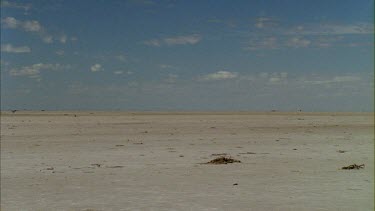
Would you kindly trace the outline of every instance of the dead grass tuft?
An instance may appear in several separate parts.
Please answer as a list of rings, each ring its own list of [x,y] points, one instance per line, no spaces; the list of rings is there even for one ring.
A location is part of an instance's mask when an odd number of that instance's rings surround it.
[[[341,169],[346,170],[359,169],[364,168],[365,165],[363,164],[360,165],[354,164],[347,166],[341,168]]]
[[[241,161],[239,160],[233,159],[230,157],[221,156],[221,157],[216,158],[206,163],[207,164],[221,164],[236,163],[241,163]]]

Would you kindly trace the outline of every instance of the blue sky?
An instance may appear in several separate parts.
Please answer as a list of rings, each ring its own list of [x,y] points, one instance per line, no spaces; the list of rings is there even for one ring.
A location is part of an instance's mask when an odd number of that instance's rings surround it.
[[[373,14],[374,2],[369,0],[322,0],[216,1],[131,0],[29,1],[2,0],[1,7],[1,109],[92,110],[236,110],[263,111],[272,110],[293,111],[301,109],[307,111],[373,111],[374,65],[374,31]]]

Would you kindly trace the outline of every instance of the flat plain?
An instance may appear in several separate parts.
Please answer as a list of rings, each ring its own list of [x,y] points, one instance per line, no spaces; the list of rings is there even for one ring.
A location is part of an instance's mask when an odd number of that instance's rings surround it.
[[[213,113],[201,112],[76,112],[43,112],[19,111],[1,113],[1,210],[205,210],[374,210],[374,113],[242,112]],[[225,156],[240,160],[241,163],[217,165],[204,163],[220,156]],[[362,169],[344,170],[340,168],[353,164],[366,164]]]

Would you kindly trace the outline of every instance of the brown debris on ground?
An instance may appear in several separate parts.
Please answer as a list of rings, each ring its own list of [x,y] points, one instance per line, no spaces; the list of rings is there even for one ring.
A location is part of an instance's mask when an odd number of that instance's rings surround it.
[[[240,160],[232,159],[231,157],[227,157],[223,156],[221,157],[219,157],[212,160],[206,163],[207,164],[221,164],[236,163],[241,163],[241,161]]]
[[[347,166],[341,168],[341,169],[348,170],[355,169],[359,169],[364,168],[365,165],[363,164],[360,165],[354,164]]]

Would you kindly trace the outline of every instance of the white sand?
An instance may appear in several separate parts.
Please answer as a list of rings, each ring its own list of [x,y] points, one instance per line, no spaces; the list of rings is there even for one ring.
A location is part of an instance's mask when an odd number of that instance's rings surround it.
[[[374,121],[372,113],[259,113],[163,113],[47,112],[18,112],[14,113],[2,113],[1,122],[1,210],[204,210],[373,210],[374,202],[374,154],[373,135]],[[214,153],[226,153],[239,160],[243,163],[220,165],[199,164],[215,158]],[[355,170],[340,170],[340,168],[354,163],[365,164],[365,169]],[[347,151],[341,154],[338,150]],[[250,152],[257,154],[243,154]]]

